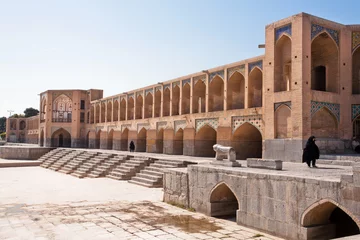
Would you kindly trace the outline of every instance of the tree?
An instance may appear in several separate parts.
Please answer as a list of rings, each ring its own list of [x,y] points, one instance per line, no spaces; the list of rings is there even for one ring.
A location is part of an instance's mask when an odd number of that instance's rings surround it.
[[[6,132],[6,117],[1,117],[0,120],[0,133],[5,132]]]
[[[24,112],[26,118],[29,117],[35,116],[39,114],[39,110],[35,109],[31,107],[30,108],[26,108]]]

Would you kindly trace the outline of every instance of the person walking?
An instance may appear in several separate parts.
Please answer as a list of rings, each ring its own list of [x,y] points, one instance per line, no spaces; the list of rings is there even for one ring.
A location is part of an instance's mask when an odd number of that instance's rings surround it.
[[[135,145],[133,141],[131,141],[129,146],[130,152],[134,152],[135,149]]]
[[[304,149],[303,152],[302,162],[306,162],[309,168],[310,167],[311,167],[310,163],[311,163],[313,168],[317,168],[316,163],[316,159],[319,159],[319,155],[320,155],[318,146],[315,143],[316,139],[315,136],[311,136],[308,140]]]

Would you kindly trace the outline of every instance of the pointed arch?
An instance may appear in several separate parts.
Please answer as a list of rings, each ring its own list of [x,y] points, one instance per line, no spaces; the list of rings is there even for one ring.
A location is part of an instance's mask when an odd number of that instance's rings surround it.
[[[215,145],[217,140],[217,134],[216,130],[207,124],[206,124],[196,133],[195,138],[195,156],[208,157],[214,157],[215,153],[213,149],[213,145]]]
[[[89,119],[90,123],[90,124],[94,124],[95,118],[94,113],[95,115],[95,106],[93,105],[91,105],[90,112],[90,121]]]
[[[133,97],[129,97],[127,104],[128,104],[127,107],[127,120],[133,120],[134,118],[134,99]]]
[[[187,83],[183,86],[182,91],[182,114],[189,114],[190,112],[190,85],[191,84]]]
[[[142,119],[143,117],[143,97],[140,93],[137,97],[136,102],[136,114],[135,119]]]
[[[147,131],[147,129],[143,127],[138,133],[137,135],[137,139],[135,149],[136,152],[146,152],[147,148],[146,147]]]
[[[249,74],[248,93],[248,106],[249,108],[260,107],[262,106],[262,83],[263,79],[262,72],[260,68],[256,66],[256,67],[253,68]]]
[[[46,106],[47,101],[45,97],[44,97],[41,102],[40,117],[40,121],[45,121],[46,119],[46,111],[47,113],[46,109],[47,105]]]
[[[227,108],[228,110],[237,109],[243,109],[245,104],[245,79],[243,75],[237,71],[235,71],[231,76],[229,79],[228,83],[227,92]]]
[[[96,104],[95,111],[96,109],[95,114],[95,123],[100,123],[100,104]]]
[[[166,116],[170,116],[170,90],[169,88],[165,88],[163,91],[163,103],[162,101],[163,107],[163,114],[164,118]]]
[[[54,132],[53,133],[51,137],[51,147],[71,147],[71,135],[68,131],[63,128],[60,128]]]
[[[275,55],[274,78],[274,91],[277,92],[283,91],[287,91],[291,90],[291,68],[292,70],[291,51],[292,43],[290,37],[286,36],[288,35],[283,34],[276,43],[275,48]]]
[[[193,113],[204,113],[205,111],[205,103],[206,87],[205,83],[201,80],[198,80],[195,84],[193,90]]]
[[[156,145],[156,152],[159,153],[163,153],[163,149],[164,145],[163,147],[164,134],[164,130],[162,127],[158,132],[157,130]]]
[[[100,142],[101,130],[99,130],[96,132],[95,139],[95,147],[93,148],[97,149],[100,149]]]
[[[123,99],[121,99],[120,104],[120,121],[122,121],[126,120],[126,101],[123,97]]]
[[[332,37],[325,31],[323,31],[316,36],[312,41],[311,46],[311,88],[313,90],[330,92],[339,93],[339,54],[338,47],[336,43]]]
[[[352,55],[352,94],[360,94],[360,44],[355,50]]]
[[[129,134],[129,130],[130,129],[126,128],[122,131],[121,136],[121,151],[126,151],[130,150],[128,148],[129,144],[128,140],[129,136],[128,138]]]
[[[145,102],[145,114],[144,118],[152,118],[153,110],[153,95],[150,91],[147,95],[146,93]]]
[[[211,190],[209,200],[210,198],[210,216],[229,217],[236,217],[237,210],[239,209],[239,202],[237,197],[232,189],[224,182],[220,182]]]
[[[23,120],[21,120],[19,124],[19,129],[21,130],[25,130],[26,126],[26,122]]]
[[[113,141],[114,131],[115,130],[111,129],[108,134],[107,139],[107,149],[113,149]]]
[[[72,120],[72,99],[66,95],[65,94],[61,94],[53,100],[53,108],[52,121],[55,122],[71,122]]]
[[[107,102],[106,106],[107,110],[106,115],[107,115],[106,120],[108,122],[112,122],[112,114],[113,116],[112,111],[112,102],[108,101],[110,102]]]
[[[209,89],[208,104],[209,104],[208,109],[209,112],[219,111],[223,111],[224,107],[224,82],[222,78],[220,76],[216,75],[210,83],[209,85]]]
[[[237,159],[241,159],[243,160],[249,158],[261,158],[262,156],[262,136],[260,131],[253,125],[247,122],[246,122],[236,129],[231,138],[231,145],[234,149],[236,152],[236,157]]]
[[[311,122],[311,135],[313,135],[317,137],[318,138],[338,138],[338,123],[336,118],[334,114],[326,107],[323,107],[317,111],[312,117]]]
[[[281,104],[275,111],[275,138],[283,139],[284,138],[291,138],[292,136],[292,126],[291,109],[287,106],[285,104]]]
[[[172,92],[172,97],[171,101],[172,105],[172,116],[174,116],[179,115],[180,93],[180,88],[178,84],[177,86],[173,87]]]
[[[100,122],[103,123],[105,122],[105,120],[106,106],[104,102],[102,102],[101,105],[101,112],[100,116],[101,114],[100,119],[101,117]]]
[[[182,128],[179,128],[177,132],[175,133],[174,140],[174,153],[172,154],[177,155],[183,155],[183,142],[184,132]]]
[[[119,113],[119,104],[118,100],[116,100],[114,101],[113,110],[113,121],[115,122],[119,121],[118,117]]]

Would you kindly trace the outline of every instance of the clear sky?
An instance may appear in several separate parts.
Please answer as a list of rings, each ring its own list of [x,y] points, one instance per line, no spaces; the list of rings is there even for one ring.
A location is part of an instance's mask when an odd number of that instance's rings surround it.
[[[51,89],[85,89],[96,88],[104,90],[104,96],[109,96],[214,67],[263,54],[265,50],[256,48],[258,44],[264,43],[264,31],[265,25],[300,12],[304,12],[345,24],[360,24],[360,1],[304,0],[293,1],[261,0],[131,0],[124,1],[118,0],[0,0],[0,116],[9,116],[7,110],[13,110],[17,113],[22,113],[26,107],[39,108],[39,93]]]

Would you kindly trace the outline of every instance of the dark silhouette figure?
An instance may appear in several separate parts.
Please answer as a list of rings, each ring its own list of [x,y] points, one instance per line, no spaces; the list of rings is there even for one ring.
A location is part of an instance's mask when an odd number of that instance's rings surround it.
[[[131,141],[129,146],[130,152],[134,152],[135,149],[135,145],[133,141]]]
[[[309,167],[310,167],[310,162],[312,165],[312,167],[317,168],[316,163],[316,159],[319,159],[319,149],[315,143],[316,139],[315,140],[315,136],[311,136],[308,140],[304,149],[303,154],[303,158],[302,162],[306,162]]]

